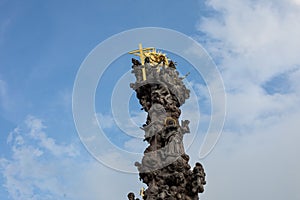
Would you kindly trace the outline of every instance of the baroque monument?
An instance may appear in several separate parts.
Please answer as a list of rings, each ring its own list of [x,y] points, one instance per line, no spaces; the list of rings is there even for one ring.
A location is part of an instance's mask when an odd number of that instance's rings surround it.
[[[141,191],[141,195],[144,200],[199,200],[198,193],[204,192],[205,178],[205,173],[202,165],[197,162],[192,170],[189,164],[189,157],[185,152],[183,142],[183,135],[190,132],[189,125],[189,120],[179,120],[181,112],[180,108],[190,96],[190,92],[183,83],[183,79],[188,75],[179,78],[179,73],[176,69],[176,63],[168,59],[166,55],[160,52],[157,52],[155,48],[143,48],[139,43],[139,49],[129,52],[129,53],[140,57],[140,61],[132,57],[132,72],[136,78],[136,82],[129,85],[135,91],[143,110],[148,113],[146,121],[141,128],[145,132],[144,139],[149,145],[145,150],[141,163],[137,162],[135,164],[139,172],[140,180],[147,185],[147,189]],[[128,195],[128,200],[137,200],[131,191]]]

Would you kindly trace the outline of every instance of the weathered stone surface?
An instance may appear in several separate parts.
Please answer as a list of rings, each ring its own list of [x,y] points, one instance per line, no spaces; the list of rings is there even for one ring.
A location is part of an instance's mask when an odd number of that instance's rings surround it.
[[[190,92],[184,84],[176,68],[175,64],[171,61],[168,66],[163,65],[153,66],[146,62],[143,66],[138,60],[132,59],[132,72],[136,78],[136,82],[129,85],[135,91],[143,110],[148,113],[146,121],[142,128],[145,132],[145,136],[144,140],[150,144],[145,150],[141,163],[137,162],[135,164],[139,171],[140,180],[148,186],[143,197],[144,200],[195,200],[199,199],[198,194],[204,192],[205,178],[205,173],[203,167],[200,163],[196,163],[193,170],[188,163],[190,158],[185,152],[183,142],[183,135],[190,132],[189,125],[189,120],[182,120],[179,124],[179,119],[181,112],[180,108],[190,96]],[[145,68],[146,76],[147,80],[143,80],[141,68]],[[130,198],[134,200],[134,195],[131,194]]]

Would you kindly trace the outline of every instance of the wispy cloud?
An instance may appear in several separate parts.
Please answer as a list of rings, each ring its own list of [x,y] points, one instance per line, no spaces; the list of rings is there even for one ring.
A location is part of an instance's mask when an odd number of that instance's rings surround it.
[[[267,80],[277,74],[289,70],[299,63],[298,55],[300,40],[298,36],[300,32],[299,12],[300,7],[293,6],[287,1],[239,1],[228,1],[213,0],[207,1],[209,6],[217,10],[219,15],[215,17],[207,18],[202,19],[197,29],[205,33],[212,39],[206,48],[216,50],[215,54],[220,54],[223,59],[222,66],[231,71],[225,75],[231,77],[233,81],[242,83],[253,82],[260,83]],[[231,86],[232,81],[227,84],[227,88]]]
[[[300,183],[300,174],[298,171],[300,164],[299,160],[300,152],[299,154],[300,137],[298,133],[298,128],[296,125],[300,116],[300,113],[283,116],[280,122],[264,127],[257,128],[248,134],[243,136],[239,135],[235,132],[224,132],[220,141],[210,156],[203,161],[206,170],[208,183],[202,199],[209,199],[216,200],[221,198],[226,200],[239,199],[249,200],[254,198],[259,199],[272,199],[276,200],[285,199],[299,199],[298,187]],[[197,155],[190,154],[192,158]],[[285,189],[281,189],[284,185]]]
[[[45,131],[46,127],[42,120],[30,115],[21,126],[19,126],[9,134],[8,143],[11,147],[12,152],[12,156],[8,158],[4,157],[0,158],[0,171],[4,179],[4,187],[7,191],[10,197],[17,200],[26,199],[70,199],[74,200],[87,199],[121,199],[126,197],[127,192],[141,187],[138,182],[134,181],[136,176],[127,174],[123,174],[108,168],[95,161],[78,143],[60,144],[53,138],[49,137]],[[114,192],[117,187],[118,193]]]
[[[79,154],[74,145],[60,145],[55,142],[55,140],[47,136],[43,130],[45,127],[40,119],[30,116],[26,120],[24,125],[16,128],[9,134],[7,142],[11,145],[12,153],[12,159],[5,158],[1,158],[1,170],[5,179],[6,179],[5,186],[8,192],[13,199],[45,199],[62,198],[67,190],[66,186],[60,179],[68,178],[62,173],[67,173],[67,166],[73,162],[69,159]]]
[[[39,144],[39,146],[41,146],[46,149],[51,153],[56,156],[61,156],[61,155],[74,157],[80,153],[77,150],[74,145],[58,145],[54,139],[52,138],[47,137],[46,133],[44,131],[45,127],[46,128],[41,120],[32,116],[28,116],[25,122],[26,126],[30,130],[29,135],[32,139],[36,140]]]
[[[279,115],[292,110],[299,98],[296,94],[296,90],[294,89],[293,93],[287,92],[274,93],[270,95],[271,86],[265,83],[273,83],[280,74],[285,74],[289,89],[290,88],[299,88],[298,80],[292,80],[291,77],[298,73],[300,62],[298,58],[298,53],[300,50],[300,40],[298,36],[300,33],[300,23],[298,19],[300,16],[300,7],[292,6],[291,1],[280,2],[278,1],[227,1],[211,0],[206,3],[217,11],[219,15],[201,19],[198,29],[206,34],[208,42],[207,48],[209,49],[213,57],[221,58],[219,62],[221,63],[222,73],[227,92],[228,102],[228,121],[241,125],[239,128],[246,126],[253,126],[254,120],[260,120],[269,116]]]
[[[255,198],[262,199],[299,199],[299,194],[295,186],[299,184],[299,147],[298,120],[300,116],[300,110],[298,105],[300,101],[299,70],[300,63],[298,53],[300,49],[300,20],[300,7],[296,5],[297,1],[268,1],[208,0],[207,5],[216,13],[200,20],[198,30],[205,34],[206,46],[212,57],[216,59],[222,74],[227,94],[227,115],[224,132],[219,143],[211,155],[204,161],[207,171],[208,184],[203,199],[251,199]],[[277,77],[284,74],[284,79],[280,83],[276,82]],[[285,184],[285,192],[280,188]],[[278,92],[274,92],[274,87],[278,88]],[[286,84],[279,88],[278,84]],[[281,174],[282,171],[289,172]],[[273,191],[277,191],[276,196]]]
[[[97,113],[97,118],[96,118],[94,123],[97,124],[98,124],[99,121],[99,125],[101,126],[101,128],[105,129],[109,129],[113,128],[115,124],[113,116],[111,114],[107,114]],[[96,121],[98,120],[98,122]]]

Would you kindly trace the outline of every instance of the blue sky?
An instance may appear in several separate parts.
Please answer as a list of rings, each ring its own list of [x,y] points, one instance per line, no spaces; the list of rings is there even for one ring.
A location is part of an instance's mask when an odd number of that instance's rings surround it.
[[[71,95],[72,88],[76,73],[81,63],[90,51],[99,43],[114,34],[132,28],[147,26],[160,26],[177,30],[189,34],[196,34],[195,22],[198,18],[198,12],[199,3],[195,2],[184,7],[168,2],[151,2],[151,4],[131,1],[92,1],[88,3],[71,1],[62,3],[58,1],[41,2],[3,1],[1,7],[1,78],[8,82],[7,89],[11,98],[2,112],[3,124],[12,123],[2,131],[6,132],[21,121],[29,113],[47,118],[60,126],[67,126],[66,130],[73,127],[70,112],[70,104],[66,106],[68,99],[67,95]],[[56,123],[53,118],[58,118],[57,112],[65,111],[63,118],[68,117],[70,123],[62,125],[58,119]],[[142,12],[146,7],[152,12]],[[185,12],[184,18],[179,13]],[[193,9],[195,14],[190,14]],[[184,23],[179,22],[184,19]]]
[[[300,48],[300,0],[273,1],[229,0],[186,1],[129,1],[125,0],[99,1],[17,1],[1,0],[0,6],[0,199],[125,199],[127,192],[131,190],[137,193],[143,185],[139,182],[137,174],[122,173],[103,165],[95,160],[84,147],[79,139],[72,116],[72,91],[77,72],[81,64],[89,53],[101,42],[113,35],[133,28],[150,27],[159,27],[172,29],[184,33],[201,43],[217,65],[223,80],[226,94],[226,119],[220,140],[212,152],[202,160],[207,172],[208,183],[202,199],[216,200],[221,198],[226,200],[243,199],[284,199],[295,200],[300,198],[298,190],[300,183],[299,137],[300,67],[299,54]],[[98,119],[105,124],[104,130],[115,145],[126,150],[141,152],[146,145],[137,139],[124,135],[116,125],[110,110],[111,93],[115,84],[131,67],[131,55],[123,55],[112,64],[101,80],[96,93],[96,108]],[[183,110],[184,118],[192,120],[198,118],[194,105],[199,105],[201,113],[200,129],[191,135],[200,135],[188,151],[192,158],[191,165],[199,159],[199,149],[206,131],[211,113],[211,103],[207,89],[201,77],[185,59],[168,52],[168,55],[177,61],[181,73],[192,72],[185,82],[193,89],[195,95]],[[144,118],[134,97],[130,101],[131,118],[138,124],[144,123]],[[122,165],[122,160],[112,152],[112,160]],[[194,139],[187,135],[186,146]]]

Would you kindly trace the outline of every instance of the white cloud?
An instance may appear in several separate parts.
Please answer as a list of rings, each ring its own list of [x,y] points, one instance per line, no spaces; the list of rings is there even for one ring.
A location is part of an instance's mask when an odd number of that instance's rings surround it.
[[[220,14],[212,17],[202,19],[198,28],[208,36],[208,43],[207,48],[210,50],[213,57],[221,56],[220,62],[222,67],[222,74],[227,91],[228,105],[228,121],[238,124],[240,129],[246,126],[253,126],[253,122],[258,121],[266,117],[279,115],[293,111],[299,99],[299,95],[295,92],[299,89],[299,81],[291,78],[299,71],[300,62],[298,58],[298,53],[300,50],[300,40],[298,36],[300,33],[300,8],[296,8],[290,5],[288,1],[283,4],[276,1],[239,1],[235,0],[227,1],[212,0],[207,3]],[[289,78],[289,83],[294,90],[293,93],[269,95],[262,86],[266,82],[284,72]],[[217,48],[218,52],[213,51]]]
[[[114,127],[115,123],[114,124],[114,119],[111,115],[107,114],[97,113],[97,119],[95,120],[95,124],[97,124],[99,122],[100,125],[102,129],[109,129]],[[98,122],[96,121],[97,120],[98,120]]]
[[[207,2],[219,12],[218,17],[204,18],[202,19],[198,28],[205,33],[211,38],[215,38],[212,43],[206,47],[216,49],[223,59],[222,64],[225,68],[225,71],[231,71],[222,75],[242,84],[249,82],[261,83],[275,75],[295,67],[296,64],[299,64],[298,53],[300,46],[300,41],[299,37],[300,31],[300,26],[299,15],[300,8],[290,5],[288,1],[281,2],[275,1],[249,1],[251,0],[241,1],[234,0],[228,1],[212,0]],[[233,87],[231,83],[227,83],[227,87]]]
[[[299,199],[300,174],[298,170],[300,166],[299,153],[300,140],[298,132],[298,123],[300,115],[300,109],[298,105],[300,101],[299,72],[300,61],[298,53],[300,49],[300,7],[294,5],[295,1],[257,1],[247,0],[243,1],[235,0],[211,0],[206,2],[216,13],[200,20],[198,30],[205,34],[206,46],[212,57],[219,63],[227,94],[227,117],[224,132],[219,143],[209,157],[203,161],[207,172],[208,185],[202,199],[224,199],[228,200],[237,199]],[[281,84],[288,84],[289,91],[269,93],[270,88],[266,87],[265,83],[275,81],[274,77],[285,73],[287,80]],[[195,151],[191,151],[192,157],[197,156]]]
[[[11,158],[0,158],[0,171],[4,179],[4,187],[8,192],[10,198],[15,200],[32,199],[66,199],[75,200],[88,199],[92,200],[101,199],[125,199],[128,192],[132,190],[136,192],[140,189],[141,185],[137,179],[137,175],[121,173],[100,164],[91,157],[82,147],[75,143],[65,144],[59,144],[52,138],[47,135],[45,131],[45,126],[41,119],[31,116],[25,120],[25,124],[21,125],[8,135],[8,142],[11,146],[12,154]]]
[[[300,5],[300,0],[290,0],[291,2],[296,4],[299,5]]]
[[[39,142],[39,145],[45,148],[49,151],[56,156],[66,155],[75,157],[79,153],[76,149],[74,145],[60,145],[56,144],[55,140],[51,138],[47,137],[46,133],[42,129],[46,128],[43,124],[41,120],[32,116],[28,116],[25,122],[30,131],[29,134],[31,137]]]
[[[295,200],[300,198],[298,190],[300,182],[300,174],[298,170],[300,166],[299,158],[300,154],[299,152],[300,138],[298,131],[297,125],[300,114],[299,113],[285,116],[280,123],[273,124],[267,127],[263,127],[253,130],[252,134],[237,136],[235,132],[225,132],[219,143],[211,155],[203,162],[207,173],[207,182],[206,190],[202,199],[216,200],[221,198],[226,200],[237,199],[243,199],[247,200],[254,199],[291,199]]]

